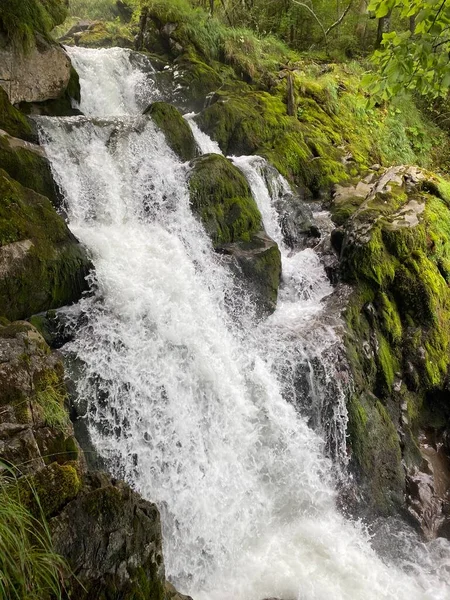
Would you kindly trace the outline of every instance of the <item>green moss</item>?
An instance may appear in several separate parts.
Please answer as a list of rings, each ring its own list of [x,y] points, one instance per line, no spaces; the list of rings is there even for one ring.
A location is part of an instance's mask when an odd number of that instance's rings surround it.
[[[114,22],[110,23],[99,22],[95,23],[87,30],[81,33],[77,40],[77,45],[90,48],[109,48],[111,47],[134,48],[134,37],[128,25],[120,25]]]
[[[246,179],[236,167],[227,159],[219,155],[207,155],[195,160],[192,165],[192,170],[189,183],[191,194],[192,209],[200,218],[207,232],[210,236],[215,246],[238,241],[249,242],[252,235],[261,229],[261,216],[248,186]]]
[[[171,149],[179,156],[182,161],[189,161],[196,157],[196,143],[190,127],[179,111],[172,105],[162,102],[155,102],[148,107],[144,114],[149,114],[154,122],[163,132],[167,142]]]
[[[34,43],[36,34],[42,34],[47,37],[50,31],[57,25],[63,22],[67,15],[67,3],[63,0],[5,0],[2,5],[0,13],[0,29],[5,33],[8,40],[26,50],[30,48]]]
[[[391,348],[387,340],[380,334],[378,334],[377,344],[378,346],[377,350],[378,350],[376,358],[378,366],[378,379],[377,386],[381,395],[387,394],[391,391],[395,377],[395,373],[400,369],[395,355],[391,350]]]
[[[403,501],[404,485],[404,474],[400,444],[396,428],[384,406],[372,396],[365,394],[354,394],[348,402],[348,409],[349,423],[348,427],[349,439],[352,450],[352,459],[357,466],[367,494],[369,504],[382,513],[389,513],[400,506]]]
[[[383,333],[392,345],[397,346],[401,344],[403,331],[401,318],[394,300],[389,297],[386,293],[382,292],[377,297],[377,309],[380,319],[380,326]]]
[[[0,136],[0,163],[5,171],[14,179],[26,187],[32,189],[38,193],[49,198],[55,206],[59,203],[55,186],[48,161],[44,155],[22,146],[18,146],[10,139]]]
[[[220,88],[223,83],[220,73],[214,68],[192,56],[183,54],[176,59],[175,63],[178,74],[176,81],[178,86],[183,87],[183,95],[200,110],[204,107],[205,97]]]
[[[384,245],[381,227],[375,225],[371,232],[362,241],[351,245],[344,243],[342,261],[342,273],[344,278],[349,281],[364,281],[376,286],[382,288],[389,284],[395,278],[397,262],[389,253]]]
[[[0,129],[2,129],[12,136],[26,140],[34,141],[35,136],[31,126],[27,120],[20,111],[13,107],[9,100],[7,94],[0,85]]]
[[[51,516],[58,512],[65,504],[75,497],[81,488],[81,482],[76,463],[68,463],[61,465],[55,462],[29,477],[22,477],[18,482],[20,498],[23,503],[37,516],[43,514],[46,518]]]
[[[8,276],[0,279],[0,313],[13,321],[47,309],[58,307],[78,299],[86,286],[85,277],[90,265],[84,250],[75,240],[61,217],[56,213],[49,200],[22,186],[10,178],[5,171],[0,171],[0,248],[5,257],[15,256],[15,260],[7,262]]]

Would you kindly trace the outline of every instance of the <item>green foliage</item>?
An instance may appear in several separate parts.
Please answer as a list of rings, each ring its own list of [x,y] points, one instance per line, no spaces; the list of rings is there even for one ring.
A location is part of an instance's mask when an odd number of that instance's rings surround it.
[[[238,76],[249,81],[264,81],[270,72],[282,62],[288,62],[296,57],[285,44],[271,36],[259,36],[249,29],[225,26],[219,19],[212,18],[203,10],[199,8],[193,8],[187,0],[142,0],[143,6],[147,9],[149,17],[155,22],[157,26],[167,23],[176,24],[176,28],[171,34],[171,38],[179,43],[186,52],[196,54],[209,64],[219,60],[232,67]]]
[[[0,600],[35,600],[60,599],[62,595],[61,577],[63,573],[68,570],[64,559],[53,551],[49,529],[41,512],[38,517],[32,515],[26,506],[21,502],[19,487],[13,470],[1,464],[3,473],[0,480]],[[29,492],[36,498],[36,491],[29,485]]]
[[[368,8],[379,18],[383,18],[395,9],[403,19],[415,18],[414,30],[397,30],[384,34],[381,48],[375,52],[373,59],[377,72],[366,77],[365,82],[375,99],[385,100],[406,90],[415,91],[423,95],[434,97],[446,95],[450,86],[450,3],[445,0],[372,0]]]
[[[69,0],[69,14],[82,19],[101,20],[115,20],[118,16],[116,5],[116,0]],[[125,0],[127,5],[134,9],[138,7],[138,0]]]
[[[48,37],[50,31],[58,24],[63,22],[67,14],[66,3],[62,0],[2,0],[0,8],[0,28],[6,35],[9,40],[21,48],[27,50],[35,43],[35,34],[38,33]]]

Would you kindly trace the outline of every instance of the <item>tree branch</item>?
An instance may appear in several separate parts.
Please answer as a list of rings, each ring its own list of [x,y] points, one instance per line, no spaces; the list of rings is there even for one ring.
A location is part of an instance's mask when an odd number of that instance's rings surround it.
[[[328,35],[332,30],[340,25],[350,10],[353,4],[354,0],[350,0],[350,1],[347,7],[337,21],[336,21],[326,30],[325,35]]]
[[[323,33],[325,41],[326,46],[328,42],[327,36],[327,33],[322,23],[317,16],[313,10],[307,5],[302,2],[300,2],[297,0],[292,0],[293,3],[307,9],[317,22],[319,25]]]

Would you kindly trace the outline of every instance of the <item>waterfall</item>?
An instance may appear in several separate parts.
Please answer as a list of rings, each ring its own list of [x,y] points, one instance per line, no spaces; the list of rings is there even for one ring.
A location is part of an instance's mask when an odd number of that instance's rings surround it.
[[[232,277],[190,210],[186,166],[177,159],[149,117],[139,115],[144,81],[124,50],[71,50],[82,85],[81,117],[39,118],[41,140],[64,198],[71,229],[89,250],[95,265],[90,294],[80,301],[81,314],[74,338],[63,350],[78,361],[77,402],[86,408],[86,419],[93,443],[112,471],[158,505],[162,516],[166,573],[179,590],[199,600],[260,600],[271,597],[305,600],[442,600],[450,596],[443,569],[449,566],[441,549],[415,545],[414,571],[403,556],[396,566],[378,557],[363,526],[345,519],[336,509],[332,462],[323,454],[324,440],[310,427],[296,404],[287,400],[281,379],[283,350],[288,334],[293,342],[285,361],[299,361],[292,349],[334,344],[337,334],[327,321],[323,302],[331,291],[317,255],[311,250],[284,257],[285,279],[278,310],[263,324],[241,319],[238,324],[227,309],[230,294],[239,302]],[[158,90],[149,83],[144,102],[158,97]],[[436,572],[431,572],[425,559],[432,553]]]

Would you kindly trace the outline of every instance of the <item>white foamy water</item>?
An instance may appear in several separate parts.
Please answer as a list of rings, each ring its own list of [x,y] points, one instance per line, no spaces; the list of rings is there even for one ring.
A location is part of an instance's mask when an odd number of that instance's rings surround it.
[[[367,534],[336,511],[331,462],[323,456],[324,441],[312,430],[294,404],[286,400],[278,366],[270,361],[281,354],[278,347],[289,327],[293,338],[304,330],[314,336],[322,308],[315,307],[328,292],[316,254],[298,253],[284,288],[291,291],[265,325],[238,327],[227,311],[226,298],[235,293],[232,279],[190,209],[185,168],[166,145],[163,136],[146,117],[97,118],[40,118],[41,138],[64,196],[72,230],[90,250],[96,270],[92,296],[80,301],[85,320],[64,352],[75,354],[84,365],[77,386],[79,402],[87,405],[87,420],[93,442],[114,473],[127,479],[142,495],[158,503],[162,514],[166,573],[179,589],[199,600],[261,600],[272,596],[288,600],[438,600],[450,597],[444,573],[445,560],[433,555],[435,574],[417,559],[414,574],[385,564],[371,548]],[[111,105],[103,104],[101,116],[118,114],[114,89],[133,76],[120,51],[85,51],[78,49],[80,60],[94,73],[105,68],[113,81],[109,81]],[[94,96],[100,93],[101,78],[91,77],[87,92]],[[314,282],[312,291],[302,295],[301,278]],[[303,303],[302,325],[296,303]],[[124,113],[134,112],[132,102]]]
[[[154,70],[150,62],[144,55],[138,55],[131,50],[118,48],[106,49],[91,49],[73,46],[65,48],[80,78],[81,98],[80,109],[84,114],[97,117],[105,117],[141,114],[151,101],[159,100],[159,94],[153,79]]]
[[[211,153],[218,154],[222,155],[223,154],[217,142],[212,140],[208,135],[201,131],[194,119],[197,114],[192,112],[184,115],[185,120],[187,121],[192,131],[198,147],[202,154],[207,154]]]

